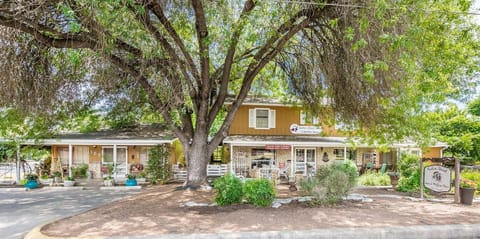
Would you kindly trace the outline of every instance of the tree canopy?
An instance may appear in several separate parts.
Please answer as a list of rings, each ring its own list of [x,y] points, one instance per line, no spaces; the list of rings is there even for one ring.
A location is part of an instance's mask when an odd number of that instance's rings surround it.
[[[440,102],[450,95],[458,94],[461,89],[470,88],[469,76],[478,68],[479,43],[477,39],[478,30],[467,13],[472,2],[465,0],[447,1],[367,0],[285,1],[281,0],[263,1],[247,0],[193,1],[109,0],[21,1],[5,0],[0,3],[0,58],[1,106],[18,107],[44,117],[86,108],[107,107],[123,115],[132,114],[136,108],[158,114],[166,124],[170,125],[184,146],[189,166],[188,184],[197,185],[205,181],[205,169],[208,158],[225,136],[240,105],[251,91],[270,93],[269,86],[276,85],[283,88],[283,92],[299,97],[311,110],[321,110],[324,97],[330,98],[336,115],[345,121],[354,123],[378,137],[398,139],[418,131],[416,124],[403,124],[415,118],[429,102]],[[233,100],[227,109],[224,105],[228,95],[233,95]]]

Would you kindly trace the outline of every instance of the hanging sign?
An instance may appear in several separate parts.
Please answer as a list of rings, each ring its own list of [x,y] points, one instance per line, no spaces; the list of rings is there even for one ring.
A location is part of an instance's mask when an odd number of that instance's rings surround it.
[[[303,126],[296,124],[292,124],[290,127],[290,132],[294,134],[319,134],[323,131],[322,130],[320,126]]]
[[[441,166],[428,166],[424,168],[424,186],[436,192],[446,192],[450,191],[451,187],[451,170],[448,168]]]

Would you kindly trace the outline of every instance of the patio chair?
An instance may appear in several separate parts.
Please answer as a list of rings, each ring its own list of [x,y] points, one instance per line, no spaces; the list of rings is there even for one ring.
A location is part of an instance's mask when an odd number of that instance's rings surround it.
[[[384,174],[386,172],[387,164],[385,163],[383,163],[380,170],[380,173]]]

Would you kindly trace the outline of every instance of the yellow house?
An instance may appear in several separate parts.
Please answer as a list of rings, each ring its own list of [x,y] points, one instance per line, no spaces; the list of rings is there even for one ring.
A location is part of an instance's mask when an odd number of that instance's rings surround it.
[[[385,152],[380,150],[374,146],[362,144],[356,144],[355,149],[339,131],[340,125],[330,126],[322,121],[321,115],[313,115],[298,106],[278,102],[247,99],[240,108],[232,124],[228,135],[223,142],[230,150],[231,171],[238,175],[246,177],[254,177],[275,176],[289,178],[296,176],[304,176],[314,173],[319,166],[341,161],[352,160],[361,172],[367,169],[380,170],[387,170],[392,168],[401,152],[408,152],[429,157],[441,157],[443,148],[447,146],[441,143],[433,146],[424,152],[413,143],[401,143],[395,144]]]
[[[67,176],[72,176],[72,168],[87,164],[92,178],[102,178],[108,174],[112,174],[115,179],[120,180],[125,179],[126,175],[142,171],[147,164],[150,149],[155,146],[161,145],[170,149],[175,138],[173,134],[162,126],[158,125],[147,125],[116,130],[105,130],[87,133],[79,133],[61,134],[54,138],[41,140],[40,142],[31,142],[31,144],[39,144],[51,147],[51,154],[52,158],[51,173],[58,171]],[[174,150],[170,150],[169,161],[173,162],[175,157]]]

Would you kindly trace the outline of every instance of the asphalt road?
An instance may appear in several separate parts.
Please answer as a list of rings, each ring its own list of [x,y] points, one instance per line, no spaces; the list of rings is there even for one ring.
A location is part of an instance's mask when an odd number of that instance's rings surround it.
[[[72,189],[38,189],[27,191],[19,189],[14,190],[10,189],[0,188],[0,237],[8,239],[18,239],[22,237],[37,225],[42,224],[58,219],[73,215],[105,204],[139,192],[141,190],[110,190],[88,189],[83,190],[79,187]]]

